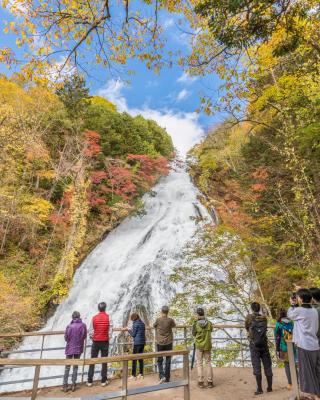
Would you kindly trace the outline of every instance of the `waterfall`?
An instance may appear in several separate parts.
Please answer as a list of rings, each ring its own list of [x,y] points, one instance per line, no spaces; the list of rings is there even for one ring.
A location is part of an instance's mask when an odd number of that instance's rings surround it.
[[[64,330],[71,319],[71,315],[74,310],[79,311],[84,322],[89,326],[92,317],[97,311],[97,303],[104,300],[107,304],[107,311],[110,315],[115,326],[126,324],[131,310],[138,308],[143,308],[145,316],[152,320],[162,305],[169,303],[176,289],[168,278],[174,267],[183,262],[183,248],[196,232],[195,219],[200,216],[207,217],[207,212],[198,200],[199,192],[192,183],[184,165],[173,170],[154,187],[155,195],[144,195],[145,215],[127,218],[114,230],[89,254],[76,271],[70,293],[47,323],[43,331]],[[34,368],[29,368],[5,370],[0,377],[0,391],[9,391],[31,388],[31,383],[10,385],[1,385],[1,382],[33,378]],[[39,349],[41,345],[41,338],[31,337],[24,340],[19,349]],[[45,348],[65,346],[63,336],[51,336],[45,338]],[[40,376],[57,375],[63,374],[63,367],[42,367]],[[64,358],[64,351],[44,351],[43,358]],[[49,386],[62,383],[60,379],[41,381],[41,386]],[[39,351],[15,356],[27,358],[39,358]]]

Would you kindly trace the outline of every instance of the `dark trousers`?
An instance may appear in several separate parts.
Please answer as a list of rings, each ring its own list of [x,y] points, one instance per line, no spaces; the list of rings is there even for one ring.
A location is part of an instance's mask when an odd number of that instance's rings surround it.
[[[145,352],[144,351],[144,345],[134,345],[133,348],[133,354],[137,354]],[[140,359],[139,362],[139,372],[142,376],[144,373],[144,363],[143,359]],[[133,360],[132,363],[132,376],[136,377],[136,374],[137,360]]]
[[[66,386],[68,385],[68,381],[70,369],[71,367],[70,365],[66,365],[65,368],[64,376],[63,381],[63,385]],[[78,365],[74,365],[73,367],[72,378],[72,384],[76,384],[78,371]],[[68,355],[67,354],[66,359],[78,359],[80,358],[80,354],[75,354],[73,355]]]
[[[108,356],[109,346],[109,341],[93,341],[92,343],[91,354],[91,358],[96,358],[99,356],[99,352],[101,353],[101,357],[106,357]],[[107,381],[107,363],[103,363],[102,365],[101,376],[101,382],[103,383]],[[93,382],[94,371],[95,369],[95,365],[90,365],[88,373],[88,382],[91,383]]]
[[[165,371],[163,368],[163,357],[158,357],[157,361],[159,374],[160,379],[165,378],[167,383],[168,382],[170,381],[171,357],[165,357]],[[169,351],[173,349],[173,344],[171,343],[172,344],[163,345],[157,344],[157,351],[160,352],[165,351]]]
[[[273,374],[272,373],[272,363],[270,354],[269,349],[266,345],[266,347],[258,348],[253,345],[255,344],[250,343],[250,351],[251,359],[253,370],[253,374],[256,376],[260,376],[262,375],[261,368],[261,363],[263,364],[265,376],[270,378]]]

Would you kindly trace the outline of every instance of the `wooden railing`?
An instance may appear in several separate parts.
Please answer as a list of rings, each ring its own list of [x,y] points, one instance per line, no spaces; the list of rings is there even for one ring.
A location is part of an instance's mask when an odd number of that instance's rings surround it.
[[[212,337],[213,343],[213,365],[219,366],[223,365],[240,366],[249,366],[250,359],[248,349],[248,344],[247,335],[243,325],[239,324],[214,324]],[[49,352],[57,350],[61,351],[65,349],[62,343],[57,347],[47,347],[45,339],[55,335],[62,336],[65,331],[41,331],[39,332],[32,332],[0,333],[0,338],[24,338],[32,336],[39,337],[39,344],[37,348],[15,349],[1,353],[4,357],[8,356],[13,357],[19,354],[24,354],[25,357],[32,352],[32,357],[37,356],[41,359],[47,356]],[[174,344],[174,348],[183,347],[191,349],[193,341],[191,333],[191,326],[183,325],[178,325],[175,330]],[[123,354],[132,343],[124,340],[121,342],[110,341],[110,355],[119,354]],[[148,327],[147,329],[150,333],[147,343],[150,351],[156,351],[154,328]],[[32,379],[21,379],[15,380],[11,379],[7,381],[2,380],[1,387],[14,384],[18,385],[32,381]],[[49,375],[40,377],[41,381],[45,380],[60,379],[62,375]],[[153,362],[146,365],[148,371],[156,372],[157,367],[155,358]],[[91,346],[86,342],[84,348],[83,358],[88,357],[88,351]],[[173,361],[173,369],[181,365],[181,359],[178,358]],[[82,383],[86,372],[83,364],[82,369],[79,373]],[[7,366],[0,368],[0,371],[15,368],[22,368],[18,366]],[[115,373],[119,370],[118,365],[111,365],[110,370]],[[122,328],[115,328],[114,332],[119,333]]]
[[[7,366],[35,366],[35,371],[33,381],[33,386],[31,396],[31,400],[36,399],[38,390],[41,366],[57,366],[76,365],[80,366],[107,363],[122,363],[122,389],[117,391],[110,392],[94,396],[82,397],[83,400],[90,399],[90,400],[111,399],[120,398],[124,400],[129,396],[167,389],[182,387],[184,388],[184,400],[190,400],[189,360],[189,350],[173,350],[175,351],[154,352],[148,353],[117,356],[86,359],[81,360],[79,359],[14,359],[9,358],[0,359],[0,365]],[[164,383],[160,385],[146,386],[130,389],[128,387],[128,362],[133,360],[154,358],[157,357],[165,357],[169,356],[183,356],[183,380]],[[18,397],[6,397],[18,400]]]
[[[294,345],[292,341],[287,341],[288,357],[292,382],[292,395],[289,400],[300,400],[300,393],[298,380],[297,375],[297,369],[295,357],[294,352]]]
[[[64,334],[65,331],[33,331],[31,332],[27,332],[5,333],[0,333],[0,338],[16,338],[36,336],[49,336],[60,335]],[[244,329],[244,325],[242,324],[213,324],[213,329],[220,329],[218,330],[225,329],[240,329],[240,328]],[[192,327],[189,325],[178,325],[173,329],[189,329]],[[112,329],[115,332],[120,332],[124,329],[122,328],[117,327]],[[152,327],[146,327],[146,330],[154,330],[154,328]],[[269,327],[272,328],[272,326]]]
[[[213,343],[212,361],[214,366],[230,365],[231,366],[250,366],[249,345],[246,332],[243,325],[239,324],[214,324],[212,337]],[[50,351],[63,351],[65,347],[45,347],[45,340],[47,337],[63,335],[65,331],[42,331],[38,332],[32,332],[0,333],[0,338],[12,338],[39,337],[39,344],[38,348],[16,349],[2,353],[2,357],[10,356],[15,358],[15,355],[23,354],[26,358],[28,354],[33,353],[32,357],[36,356],[40,359],[45,358]],[[174,348],[180,347],[191,350],[193,342],[191,331],[191,326],[183,325],[178,325],[175,330],[174,344]],[[32,382],[32,377],[25,379],[11,379],[7,381],[2,380],[0,384],[1,388],[13,385],[27,384]],[[116,354],[123,354],[126,346],[131,345],[131,342],[117,342],[115,348],[111,340],[110,345],[111,355]],[[81,361],[82,368],[79,372],[80,380],[82,383],[86,374],[84,361],[88,356],[88,349],[92,346],[86,342],[84,348],[83,358]],[[150,332],[149,338],[147,342],[151,351],[156,351],[155,335]],[[157,372],[156,355],[152,361],[146,365],[146,371],[153,372]],[[64,376],[49,374],[46,376],[41,376],[40,381],[48,380],[60,379]],[[0,363],[0,371],[15,368],[21,368],[24,366],[18,365],[12,366],[8,365],[1,367]],[[173,368],[181,367],[182,362],[180,358],[176,358],[172,364]],[[117,364],[113,364],[109,370],[115,373],[121,370]],[[122,328],[115,328],[114,332],[120,332]],[[147,331],[152,331],[155,329],[148,326]],[[272,331],[270,328],[270,333],[272,336]]]

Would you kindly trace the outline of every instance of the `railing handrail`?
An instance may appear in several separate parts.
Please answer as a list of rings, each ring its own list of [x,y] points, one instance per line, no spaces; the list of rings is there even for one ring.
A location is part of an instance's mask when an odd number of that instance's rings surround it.
[[[0,358],[0,365],[18,365],[22,366],[29,365],[35,366],[39,365],[41,366],[74,365],[88,365],[117,362],[120,362],[159,357],[187,355],[189,354],[189,350],[184,349],[180,350],[176,350],[159,352],[154,352],[134,354],[129,354],[116,356],[95,358],[88,358],[84,360],[78,359],[24,359]]]
[[[11,338],[17,337],[40,336],[45,336],[62,335],[66,332],[64,331],[35,331],[31,332],[9,333],[0,333],[0,338]],[[213,329],[230,329],[234,328],[235,329],[243,329],[246,327],[242,324],[213,324]],[[178,325],[173,329],[181,329],[190,328],[193,326],[191,325]],[[113,329],[114,332],[120,332],[124,329],[122,328],[118,327]],[[153,327],[148,326],[150,327],[146,327],[147,330],[151,330],[156,329]],[[271,329],[274,326],[270,326]]]
[[[184,387],[184,400],[190,400],[189,350],[184,349],[178,350],[133,354],[129,354],[120,356],[83,359],[28,359],[0,359],[0,365],[30,365],[35,366],[32,391],[31,396],[31,400],[37,399],[39,380],[40,382],[40,372],[41,366],[74,365],[86,365],[101,364],[109,362],[122,362],[122,390],[120,391],[108,392],[107,397],[110,399],[121,398],[125,400],[130,396],[135,394],[151,392],[166,389],[173,387]],[[183,380],[161,385],[156,385],[138,388],[138,391],[133,390],[128,388],[128,362],[132,360],[151,358],[158,356],[183,356]]]

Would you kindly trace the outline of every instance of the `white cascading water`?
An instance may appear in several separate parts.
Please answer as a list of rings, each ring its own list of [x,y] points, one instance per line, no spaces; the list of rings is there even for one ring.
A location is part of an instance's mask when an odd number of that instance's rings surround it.
[[[43,331],[63,330],[70,321],[72,312],[77,309],[88,326],[92,317],[97,311],[97,302],[106,301],[107,309],[116,327],[127,323],[129,312],[137,307],[143,306],[148,317],[152,319],[163,304],[168,304],[176,289],[168,278],[173,268],[183,262],[182,249],[193,236],[196,230],[195,216],[209,216],[198,199],[199,192],[192,183],[186,169],[182,166],[174,169],[154,187],[155,196],[148,194],[144,197],[146,215],[127,218],[100,243],[87,257],[77,270],[74,279],[72,288],[67,298],[57,309],[53,317],[49,319]],[[0,377],[0,392],[31,388],[31,382],[6,385],[1,385],[1,382],[33,379],[34,367],[5,370]],[[51,336],[45,338],[45,348],[64,347],[63,336]],[[39,349],[41,345],[41,338],[31,337],[25,339],[19,349]],[[42,367],[40,376],[59,375],[63,374],[63,367]],[[43,358],[64,358],[64,350],[43,352]],[[41,386],[61,385],[61,379],[41,381]],[[38,352],[13,355],[27,358],[39,358]]]

